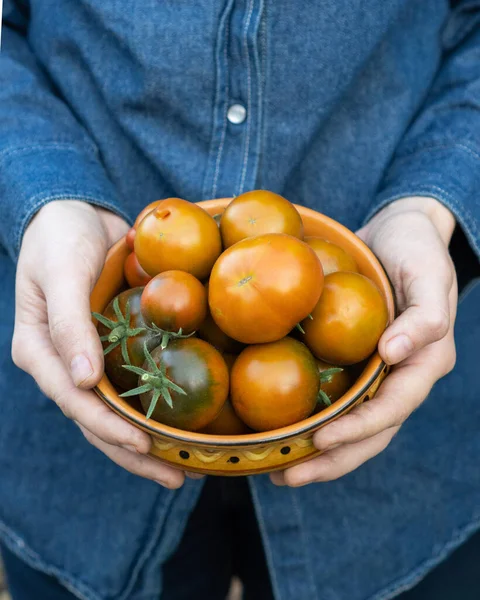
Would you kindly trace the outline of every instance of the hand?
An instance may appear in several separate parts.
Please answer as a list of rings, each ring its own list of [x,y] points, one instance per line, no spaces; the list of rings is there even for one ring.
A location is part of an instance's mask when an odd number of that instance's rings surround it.
[[[454,267],[448,252],[448,246],[455,224],[454,217],[443,205],[431,198],[408,198],[394,202],[375,216],[358,234],[372,249],[382,262],[393,283],[400,315],[384,333],[379,342],[379,352],[386,364],[395,365],[373,399],[315,433],[314,444],[324,454],[305,463],[271,475],[272,481],[278,485],[302,486],[309,483],[333,480],[353,470],[385,449],[406,419],[426,398],[435,382],[452,370],[455,363],[455,349],[453,331],[457,301],[457,287]]]
[[[90,293],[101,271],[108,248],[127,231],[129,225],[111,212],[78,201],[55,201],[44,206],[31,222],[24,235],[17,269],[15,327],[12,345],[12,357],[15,364],[34,377],[43,392],[55,401],[65,415],[77,423],[87,440],[115,462],[132,473],[154,480],[168,488],[178,488],[184,483],[184,473],[147,456],[152,442],[150,436],[128,423],[108,408],[90,389],[100,380],[103,372],[103,352],[97,331],[91,320],[89,300]]]

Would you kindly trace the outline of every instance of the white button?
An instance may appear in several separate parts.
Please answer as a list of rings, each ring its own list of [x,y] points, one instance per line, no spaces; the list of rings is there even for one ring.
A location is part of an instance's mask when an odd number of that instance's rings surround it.
[[[227,118],[230,123],[235,124],[240,124],[244,122],[247,114],[246,109],[243,105],[239,104],[233,104],[228,110],[227,114]]]

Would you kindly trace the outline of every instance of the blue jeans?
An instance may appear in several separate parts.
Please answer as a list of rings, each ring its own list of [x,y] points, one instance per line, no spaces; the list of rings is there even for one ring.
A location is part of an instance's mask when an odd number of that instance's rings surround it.
[[[268,600],[273,599],[265,558],[248,488],[244,479],[224,480],[217,478],[209,478],[191,517],[179,548],[164,567],[164,590],[160,600],[225,600],[232,575],[237,574],[243,581],[245,600]],[[435,569],[413,589],[398,596],[398,600],[451,600],[456,597],[465,600],[478,600],[480,593],[480,572],[478,568],[478,558],[480,554],[480,533],[477,533]],[[54,578],[31,568],[5,548],[1,549],[12,600],[75,600],[74,596]]]

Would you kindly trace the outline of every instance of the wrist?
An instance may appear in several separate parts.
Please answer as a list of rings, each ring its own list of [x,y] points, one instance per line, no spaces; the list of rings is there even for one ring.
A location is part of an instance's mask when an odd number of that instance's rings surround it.
[[[419,212],[426,215],[434,225],[446,245],[450,242],[451,237],[455,228],[456,222],[455,216],[446,206],[436,199],[432,197],[415,196],[402,198],[394,201],[381,212],[388,216],[408,212]]]

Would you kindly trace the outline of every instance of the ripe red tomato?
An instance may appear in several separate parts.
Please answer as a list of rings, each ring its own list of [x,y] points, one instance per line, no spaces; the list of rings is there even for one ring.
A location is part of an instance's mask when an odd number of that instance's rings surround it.
[[[329,364],[323,361],[317,359],[317,365],[320,375],[320,389],[325,393],[329,400],[329,402],[323,402],[326,404],[332,403],[339,399],[348,390],[351,385],[351,378],[347,369],[343,368],[339,369],[338,366]]]
[[[156,347],[147,358],[142,369],[131,369],[138,374],[138,388],[126,392],[123,397],[139,394],[142,406],[147,416],[167,425],[189,431],[201,430],[217,417],[227,398],[229,386],[229,372],[224,360],[217,350],[202,340],[194,338],[172,340],[166,348]]]
[[[125,240],[128,247],[133,253],[134,250],[134,243],[136,232],[135,228],[133,227],[131,228],[130,228],[126,235]]]
[[[139,262],[144,270],[152,276],[168,270],[180,270],[190,273],[199,279],[206,279],[210,273],[212,267],[222,250],[220,234],[216,222],[207,212],[197,205],[177,198],[170,198],[163,201],[142,219],[137,228],[135,239],[135,252]]]
[[[320,382],[319,374],[315,360],[306,346],[297,340],[288,337],[279,341],[246,347],[236,360],[232,369],[230,390],[233,407],[238,415],[248,426],[257,431],[265,431],[279,428],[296,423],[311,415],[316,406]]]
[[[347,272],[337,272],[326,275],[323,293],[317,305],[311,314],[313,318],[303,320],[302,325],[305,332],[304,340],[315,356],[327,362],[340,365],[346,365],[359,362],[370,356],[375,349],[388,321],[387,307],[381,292],[371,280],[360,274]]]
[[[300,215],[294,205],[280,195],[264,190],[256,190],[239,195],[227,206],[220,220],[220,229],[224,247],[227,248],[241,240],[250,237],[270,233],[282,233],[303,239],[303,223]]]
[[[310,237],[306,236],[304,241],[315,251],[323,267],[324,275],[339,271],[358,272],[358,267],[353,257],[342,248],[324,239],[317,237]]]
[[[217,261],[212,271],[209,283],[209,303],[212,316],[219,327],[229,336],[244,343],[250,344],[274,341],[286,336],[295,325],[312,311],[319,299],[323,285],[323,274],[320,262],[312,249],[303,242],[294,237],[283,234],[268,234],[252,238],[244,239],[225,251]]]
[[[137,367],[142,366],[145,360],[144,343],[151,349],[159,343],[159,336],[152,333],[147,327],[140,310],[140,300],[143,289],[138,287],[121,293],[109,303],[102,315],[94,314],[98,321],[97,329],[102,341],[105,357],[105,372],[112,383],[122,389],[130,389],[136,385],[138,377],[124,369],[123,365],[130,364]]]
[[[160,329],[169,332],[177,332],[181,329],[183,334],[191,334],[199,327],[206,318],[207,310],[207,293],[202,283],[191,274],[180,271],[166,271],[154,277],[144,289],[141,300],[141,310],[145,320],[150,325],[154,324]]]
[[[126,280],[128,284],[131,288],[144,286],[152,279],[142,268],[138,262],[135,253],[130,253],[124,263],[124,275]]]

